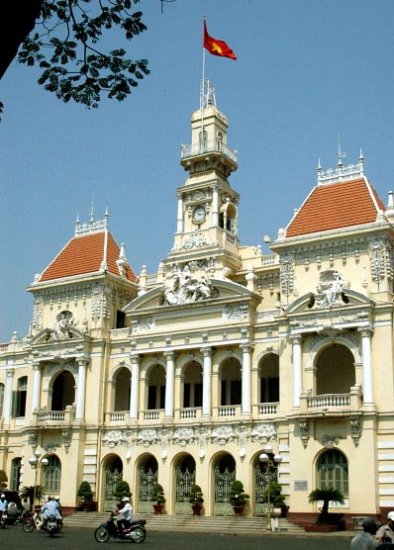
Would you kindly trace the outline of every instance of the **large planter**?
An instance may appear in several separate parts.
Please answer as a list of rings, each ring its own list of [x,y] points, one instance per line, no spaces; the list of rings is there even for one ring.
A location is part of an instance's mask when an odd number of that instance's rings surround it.
[[[233,508],[235,515],[240,516],[242,515],[244,508],[244,506],[233,506]]]
[[[203,504],[197,503],[193,504],[192,503],[191,509],[192,507],[193,515],[194,516],[199,516],[201,515],[202,505]]]
[[[164,504],[158,503],[154,504],[153,505],[155,515],[159,515],[162,514],[162,511],[164,507]]]

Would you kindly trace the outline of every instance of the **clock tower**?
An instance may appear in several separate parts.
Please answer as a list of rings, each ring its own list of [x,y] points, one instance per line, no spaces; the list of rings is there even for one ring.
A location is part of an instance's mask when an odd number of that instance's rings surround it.
[[[173,247],[164,263],[170,271],[172,267],[181,268],[187,266],[195,271],[197,267],[209,272],[210,277],[222,278],[224,273],[229,273],[240,268],[241,262],[239,254],[238,225],[238,211],[239,195],[231,187],[228,181],[230,174],[237,169],[237,153],[228,147],[227,142],[228,121],[226,117],[217,109],[214,88],[210,81],[204,79],[201,86],[200,99],[200,108],[192,114],[191,121],[192,131],[191,144],[181,146],[181,164],[189,174],[185,184],[177,189],[178,205],[176,230]]]

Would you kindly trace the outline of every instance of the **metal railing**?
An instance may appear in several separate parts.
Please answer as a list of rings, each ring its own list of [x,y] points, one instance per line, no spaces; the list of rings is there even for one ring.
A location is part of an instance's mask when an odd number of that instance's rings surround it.
[[[216,152],[221,153],[227,157],[233,162],[237,163],[237,152],[229,148],[222,141],[209,140],[204,143],[198,144],[191,144],[181,145],[181,160],[195,156],[199,156],[207,153],[211,153]]]

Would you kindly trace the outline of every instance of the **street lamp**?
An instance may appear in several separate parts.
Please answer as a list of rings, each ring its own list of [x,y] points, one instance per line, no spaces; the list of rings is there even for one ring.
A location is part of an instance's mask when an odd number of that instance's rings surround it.
[[[277,470],[279,466],[282,461],[282,457],[278,454],[274,454],[271,446],[267,446],[264,448],[264,452],[259,455],[259,460],[261,464],[265,466],[264,479],[267,485],[267,530],[272,531],[271,516],[270,488],[271,482],[275,479]]]
[[[49,461],[45,456],[41,458],[41,452],[37,449],[34,454],[29,460],[29,464],[35,470],[34,480],[33,495],[32,510],[34,513],[34,508],[36,497],[37,480],[38,474],[39,469],[48,465]]]

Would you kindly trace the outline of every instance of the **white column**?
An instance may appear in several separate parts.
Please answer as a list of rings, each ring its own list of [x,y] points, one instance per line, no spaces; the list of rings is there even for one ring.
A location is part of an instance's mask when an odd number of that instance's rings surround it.
[[[41,378],[42,368],[41,364],[38,362],[33,362],[33,386],[32,405],[31,409],[32,415],[36,409],[39,409],[40,405]]]
[[[371,347],[371,338],[372,330],[369,328],[363,328],[358,330],[361,334],[362,344],[361,342],[362,352],[362,366],[363,372],[362,376],[363,384],[363,400],[364,404],[373,404],[373,385],[372,370]]]
[[[3,410],[3,419],[4,425],[9,425],[11,416],[12,396],[12,390],[14,374],[14,367],[7,367],[6,372],[6,380],[4,397]]]
[[[139,392],[139,377],[140,359],[138,355],[131,355],[132,371],[131,381],[130,398],[130,419],[138,419],[138,414]]]
[[[219,224],[219,188],[217,185],[213,187],[212,208],[212,226],[218,226]]]
[[[242,351],[242,414],[251,414],[251,353],[253,346],[249,343],[240,346]]]
[[[302,391],[302,365],[301,342],[301,336],[291,336],[292,344],[293,368],[293,407],[300,407],[300,399]]]
[[[82,421],[84,420],[85,404],[85,398],[86,376],[86,368],[87,360],[84,358],[78,358],[78,383],[77,387],[76,410],[76,420]]]
[[[165,417],[173,417],[174,407],[174,352],[165,352],[166,362],[166,376],[165,399]]]
[[[178,198],[177,219],[177,233],[182,233],[184,229],[183,205],[183,202],[182,195],[179,193],[177,194]]]
[[[205,347],[201,349],[203,356],[203,391],[202,412],[203,416],[211,416],[211,382],[212,360],[212,349],[209,347]]]

